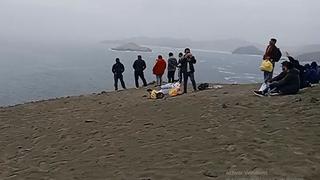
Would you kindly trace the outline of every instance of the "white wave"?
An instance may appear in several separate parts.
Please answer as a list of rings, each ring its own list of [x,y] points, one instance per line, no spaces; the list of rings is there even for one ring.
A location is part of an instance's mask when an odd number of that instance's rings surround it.
[[[222,70],[218,71],[221,73],[234,75],[237,73],[226,71],[220,71]]]

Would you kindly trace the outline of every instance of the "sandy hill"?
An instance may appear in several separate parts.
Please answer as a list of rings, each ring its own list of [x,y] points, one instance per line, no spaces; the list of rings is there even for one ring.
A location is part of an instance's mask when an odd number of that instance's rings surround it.
[[[272,97],[261,98],[253,96],[251,92],[258,85],[226,85],[222,89],[199,92],[161,100],[150,100],[143,97],[146,93],[144,89],[66,98],[27,104],[12,107],[0,108],[0,179],[68,179],[112,180],[123,179],[154,180],[163,179],[184,180],[188,179],[195,180],[220,180],[228,178],[238,178],[242,177],[241,173],[250,172],[263,178],[287,177],[302,178],[306,180],[316,180],[320,178],[320,87],[311,88],[294,96]]]

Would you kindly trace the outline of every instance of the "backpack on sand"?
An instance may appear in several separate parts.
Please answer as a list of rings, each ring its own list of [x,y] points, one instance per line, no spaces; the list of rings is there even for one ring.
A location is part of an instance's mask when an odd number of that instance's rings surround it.
[[[207,83],[203,83],[198,86],[198,90],[203,91],[201,90],[205,90],[209,88],[209,84]]]

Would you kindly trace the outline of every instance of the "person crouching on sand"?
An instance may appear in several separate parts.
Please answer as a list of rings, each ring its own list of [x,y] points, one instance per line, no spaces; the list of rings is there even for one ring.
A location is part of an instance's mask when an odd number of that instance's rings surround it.
[[[156,75],[156,80],[157,84],[155,85],[160,86],[162,85],[162,77],[165,71],[166,67],[166,62],[161,55],[159,55],[157,61],[156,59],[156,63],[153,68],[153,74]]]

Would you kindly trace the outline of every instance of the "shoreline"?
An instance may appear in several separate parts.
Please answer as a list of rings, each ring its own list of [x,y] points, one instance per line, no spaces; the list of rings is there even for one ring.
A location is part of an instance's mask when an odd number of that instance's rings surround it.
[[[116,93],[117,91],[113,90],[104,90],[106,91],[87,93],[88,94],[72,95],[68,95],[64,96],[47,98],[47,99],[32,100],[25,102],[15,104],[11,105],[0,105],[0,109],[10,108],[23,105],[30,104],[39,103],[49,101],[54,101],[62,99],[66,99],[74,97],[85,97],[97,95],[112,93]],[[253,83],[241,84],[237,84],[229,83],[231,84],[221,83],[208,83],[211,85],[257,85],[260,83]],[[126,90],[122,90],[121,88],[119,92],[137,90],[134,88],[129,88]],[[148,85],[147,88],[156,88],[152,85]],[[144,87],[140,87],[139,90],[145,89],[146,90]],[[187,85],[190,86],[191,86],[191,84]]]

